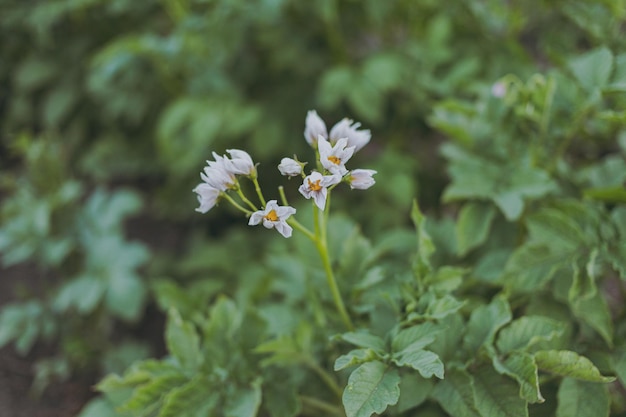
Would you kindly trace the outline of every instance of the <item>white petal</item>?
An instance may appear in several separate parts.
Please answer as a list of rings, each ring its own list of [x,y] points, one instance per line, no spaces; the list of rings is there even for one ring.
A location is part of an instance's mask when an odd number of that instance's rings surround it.
[[[265,213],[262,211],[256,211],[250,217],[248,225],[257,225],[264,219]]]
[[[318,139],[318,136],[321,135],[324,137],[328,137],[326,125],[323,120],[320,118],[315,110],[310,110],[307,114],[305,125],[304,135],[307,142],[313,147],[315,147]]]
[[[325,188],[320,189],[322,190],[312,193],[314,200],[314,201],[318,208],[319,208],[324,211],[327,195],[327,189]]]
[[[280,234],[286,238],[287,238],[291,237],[292,233],[293,230],[291,226],[284,222],[280,222],[275,224],[276,229]]]

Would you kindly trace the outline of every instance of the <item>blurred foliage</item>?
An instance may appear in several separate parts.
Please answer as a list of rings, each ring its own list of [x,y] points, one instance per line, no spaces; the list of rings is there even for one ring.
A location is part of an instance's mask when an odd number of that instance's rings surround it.
[[[558,338],[539,320],[551,344],[590,356],[603,373],[615,374],[626,384],[624,309],[626,166],[626,2],[622,0],[470,0],[466,1],[292,0],[50,0],[32,1],[0,0],[0,256],[7,273],[29,265],[37,273],[14,286],[12,301],[0,312],[0,346],[11,343],[24,355],[38,342],[52,344],[59,354],[38,364],[35,391],[82,368],[127,374],[105,379],[100,388],[115,393],[89,404],[83,416],[111,416],[114,402],[131,415],[160,407],[162,415],[181,415],[180,400],[196,402],[198,409],[220,407],[234,415],[251,415],[258,410],[288,416],[316,406],[313,395],[333,403],[335,394],[318,380],[354,340],[347,335],[328,348],[326,340],[341,330],[324,312],[329,303],[315,253],[298,236],[287,242],[242,227],[228,209],[199,218],[191,190],[209,153],[235,147],[247,150],[259,162],[264,187],[276,187],[280,178],[275,167],[280,158],[309,150],[301,134],[306,111],[315,108],[332,123],[347,115],[373,131],[373,142],[355,158],[378,171],[377,184],[369,193],[345,193],[332,204],[351,217],[335,216],[331,239],[342,290],[362,325],[378,337],[392,339],[391,328],[444,319],[459,338],[435,343],[432,348],[448,365],[452,346],[464,338],[461,360],[440,384],[401,368],[399,385],[416,391],[414,399],[401,398],[393,413],[464,416],[487,415],[483,409],[464,411],[445,404],[448,395],[473,396],[457,387],[493,383],[512,374],[493,352],[511,353],[505,330],[531,315],[562,322],[564,331]],[[530,416],[571,415],[561,398],[592,392],[596,411],[607,409],[610,395],[614,416],[626,414],[622,385],[615,383],[608,389],[559,378],[546,380],[546,404],[530,406]],[[152,303],[169,316],[165,337],[172,360],[130,363],[151,354],[147,346],[124,333],[141,321]],[[406,263],[414,253],[413,234],[405,229],[414,196],[429,215],[426,229],[436,249],[421,273]],[[162,233],[175,229],[176,238],[128,239],[128,224]],[[488,329],[483,340],[472,340],[472,329],[489,310],[502,320]],[[414,288],[416,276],[429,270],[432,289]],[[217,387],[212,396],[199,399],[193,390],[199,385]],[[242,361],[206,362],[230,350]],[[276,391],[271,379],[289,380],[289,392]],[[228,389],[216,389],[230,379],[238,382]],[[260,344],[258,357],[243,352]],[[219,326],[226,316],[234,319],[226,329]],[[291,202],[297,197],[294,186],[286,191]],[[260,325],[253,333],[245,319]],[[533,349],[524,344],[524,362]],[[211,340],[231,337],[224,346]],[[378,365],[367,365],[366,371],[376,373]],[[396,355],[396,366],[408,363]]]

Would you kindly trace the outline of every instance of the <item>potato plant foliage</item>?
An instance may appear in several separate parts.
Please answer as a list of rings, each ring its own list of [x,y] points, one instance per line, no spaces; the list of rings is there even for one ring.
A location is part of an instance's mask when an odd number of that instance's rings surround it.
[[[253,417],[257,416],[586,417],[626,417],[626,37],[626,0],[413,1],[299,0],[65,0],[24,2],[0,0],[0,197],[0,257],[4,271],[33,273],[24,284],[15,283],[9,302],[0,307],[0,346],[10,345],[25,356],[39,343],[57,352],[35,363],[34,393],[86,370],[100,374],[96,395],[78,417]],[[192,190],[206,160],[236,150],[248,151],[255,163],[236,185],[204,186],[206,215],[198,213]],[[350,144],[330,137],[331,126],[347,116],[372,133],[352,154]],[[314,109],[328,122],[329,149],[302,137],[307,112]],[[162,338],[166,353],[135,334],[161,316],[166,318]],[[331,197],[318,197],[313,170],[335,179],[324,180]],[[345,171],[341,158],[354,165]]]

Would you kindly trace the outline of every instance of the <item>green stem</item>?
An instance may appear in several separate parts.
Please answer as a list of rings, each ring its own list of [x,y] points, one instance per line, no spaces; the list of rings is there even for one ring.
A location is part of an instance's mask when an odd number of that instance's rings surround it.
[[[317,238],[314,242],[319,253],[326,274],[327,282],[329,287],[336,307],[345,325],[349,330],[353,330],[354,326],[344,305],[336,279],[333,272],[328,250],[326,238],[326,221],[321,229],[320,225],[320,211],[314,204],[314,217],[315,235]]]
[[[319,410],[331,415],[341,416],[345,416],[344,412],[340,407],[330,404],[322,400],[312,397],[300,395],[299,398],[303,406],[307,408]],[[302,414],[308,414],[304,409]],[[318,415],[318,413],[312,413],[310,414]]]
[[[259,199],[262,204],[263,208],[265,208],[266,204],[266,202],[259,185],[258,180],[256,176],[255,176],[251,178],[253,182],[255,187],[255,190]]]
[[[251,215],[253,212],[249,210],[242,206],[238,203],[231,197],[226,193],[222,193],[222,196],[226,199],[234,206],[241,211],[245,213],[247,214],[245,215]]]
[[[244,203],[246,203],[253,211],[257,211],[258,209],[244,194],[239,184],[237,184],[237,192],[240,197]]]
[[[333,392],[338,398],[341,398],[343,394],[343,390],[336,382],[332,375],[329,374],[326,370],[321,367],[311,358],[306,357],[305,362],[306,366],[318,375],[324,382]]]

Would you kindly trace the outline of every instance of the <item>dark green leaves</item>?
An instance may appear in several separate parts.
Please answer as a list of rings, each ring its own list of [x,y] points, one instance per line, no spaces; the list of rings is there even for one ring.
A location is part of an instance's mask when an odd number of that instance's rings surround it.
[[[550,351],[542,351],[536,352],[534,356],[539,369],[546,372],[590,382],[611,382],[616,378],[602,376],[599,371],[590,360],[571,351],[558,351],[552,350]]]
[[[380,414],[390,405],[394,404],[398,401],[400,394],[399,383],[400,385],[400,378],[396,370],[378,361],[372,361],[362,365],[353,372],[349,379],[342,398],[347,417],[369,417],[375,413]]]

